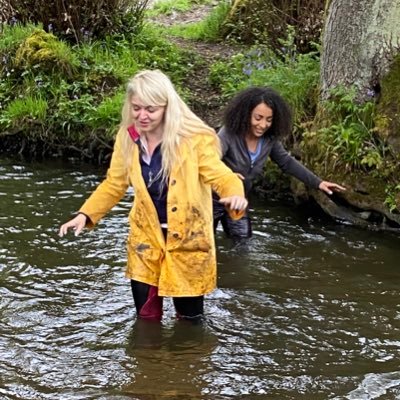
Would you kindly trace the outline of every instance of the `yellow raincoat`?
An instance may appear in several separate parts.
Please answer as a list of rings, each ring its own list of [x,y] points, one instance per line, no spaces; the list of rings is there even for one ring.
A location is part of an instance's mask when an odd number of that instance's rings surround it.
[[[129,215],[130,231],[127,244],[128,260],[126,277],[158,287],[158,295],[163,296],[200,296],[212,291],[216,286],[216,259],[214,239],[211,189],[215,190],[221,198],[236,195],[244,196],[243,183],[220,159],[217,151],[218,141],[217,136],[198,134],[189,139],[182,139],[180,150],[182,163],[174,167],[170,173],[167,200],[168,235],[165,241],[160,225],[155,207],[148,192],[142,176],[139,158],[139,145],[134,145],[132,164],[131,168],[126,169],[122,149],[126,132],[120,131],[116,138],[112,160],[105,179],[79,210],[90,218],[89,225],[93,225],[121,200],[130,184],[134,187],[134,203]],[[239,219],[245,212],[232,212],[232,218]]]

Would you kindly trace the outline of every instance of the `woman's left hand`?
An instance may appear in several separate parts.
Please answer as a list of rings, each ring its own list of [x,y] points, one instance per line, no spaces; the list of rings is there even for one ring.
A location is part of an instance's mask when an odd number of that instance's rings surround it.
[[[332,195],[334,191],[335,192],[339,192],[347,190],[346,189],[346,188],[335,183],[334,183],[327,181],[322,181],[319,185],[318,189],[319,188],[322,192],[323,191],[329,195]]]
[[[227,207],[233,210],[241,211],[246,209],[248,204],[248,202],[246,198],[241,196],[229,196],[231,197],[227,197],[219,199],[219,202],[223,204]]]

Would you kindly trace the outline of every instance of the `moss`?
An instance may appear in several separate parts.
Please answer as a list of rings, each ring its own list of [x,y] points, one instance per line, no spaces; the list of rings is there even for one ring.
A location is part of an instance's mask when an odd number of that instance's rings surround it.
[[[72,77],[75,71],[77,64],[77,60],[70,47],[52,34],[44,32],[46,31],[39,29],[31,34],[21,45],[16,52],[15,61],[15,66],[18,68],[28,69],[40,65],[42,69],[50,71],[56,71],[65,75]]]
[[[375,122],[378,134],[388,142],[392,146],[396,153],[400,152],[400,55],[398,55],[392,64],[388,73],[381,81],[381,92],[377,108],[377,114]]]

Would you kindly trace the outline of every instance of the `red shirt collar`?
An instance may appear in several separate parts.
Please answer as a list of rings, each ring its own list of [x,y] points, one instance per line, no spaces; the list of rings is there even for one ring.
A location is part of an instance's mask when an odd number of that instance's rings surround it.
[[[140,137],[140,135],[137,131],[134,125],[131,126],[127,128],[128,132],[133,141],[138,141]]]

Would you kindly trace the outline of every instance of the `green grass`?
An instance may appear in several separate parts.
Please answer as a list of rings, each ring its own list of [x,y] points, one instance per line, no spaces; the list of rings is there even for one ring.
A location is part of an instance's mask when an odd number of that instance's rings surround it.
[[[114,133],[120,119],[121,108],[127,80],[139,70],[158,68],[168,74],[179,90],[191,64],[187,54],[183,52],[175,45],[166,40],[158,27],[147,23],[141,32],[128,40],[109,36],[105,40],[77,45],[71,45],[43,31],[40,26],[31,26],[27,29],[23,29],[19,26],[7,27],[4,34],[0,39],[0,46],[7,61],[0,70],[0,130],[10,133],[25,132],[31,136],[42,137],[46,131],[46,140],[62,143],[69,143],[77,147],[86,145],[90,137],[95,136],[100,140],[108,141]]]
[[[13,126],[17,125],[21,127],[25,127],[32,123],[40,123],[44,122],[47,115],[48,107],[47,101],[41,98],[33,96],[28,96],[24,98],[19,98],[14,100],[8,104],[0,120],[1,125],[5,124],[9,126]]]
[[[102,102],[96,107],[94,111],[87,115],[87,117],[85,121],[89,127],[90,127],[94,130],[106,131],[110,137],[114,134],[119,123],[121,119],[121,110],[124,100],[125,96],[125,92],[121,89],[112,96],[104,98]]]
[[[190,10],[192,5],[190,0],[162,0],[156,2],[153,6],[148,12],[148,16],[169,15],[175,12],[182,12]]]
[[[191,10],[194,6],[204,4],[208,4],[213,0],[159,0],[154,3],[154,5],[147,11],[147,15],[150,17],[162,15],[170,15],[176,12],[183,12]]]
[[[101,77],[110,76],[117,82],[124,82],[129,77],[138,71],[139,67],[132,50],[129,46],[125,45],[118,46],[114,48],[110,46],[105,46],[101,41],[88,44],[84,44],[78,47],[76,50],[83,66],[92,77],[96,76]]]
[[[39,25],[30,24],[24,25],[17,24],[12,26],[4,24],[1,29],[0,40],[0,54],[7,55],[6,52],[13,51],[23,42],[36,30],[43,28]]]
[[[196,22],[197,23],[175,25],[168,28],[167,31],[171,35],[193,40],[214,41],[221,39],[221,27],[225,20],[227,14],[230,8],[230,2],[223,0],[217,6],[213,8],[210,14],[202,21]]]

